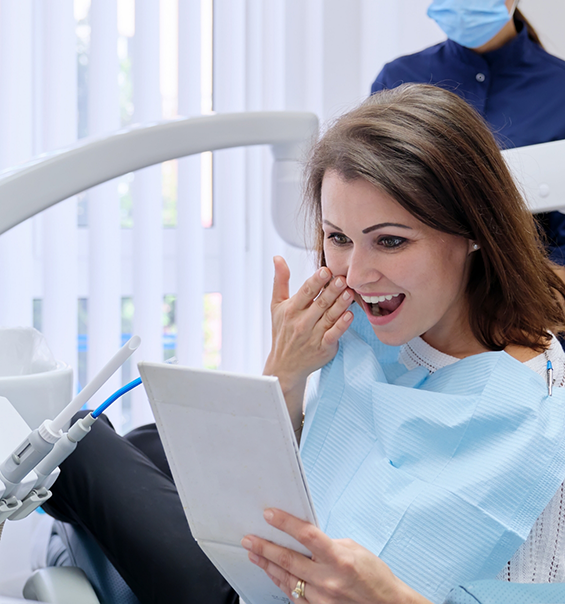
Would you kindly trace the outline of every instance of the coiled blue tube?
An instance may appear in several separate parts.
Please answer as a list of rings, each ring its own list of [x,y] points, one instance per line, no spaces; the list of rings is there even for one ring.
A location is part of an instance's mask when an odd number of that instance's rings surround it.
[[[121,388],[115,392],[105,401],[97,408],[92,412],[92,416],[96,418],[108,408],[112,403],[123,395],[128,392],[142,383],[141,378],[138,378],[125,385]]]

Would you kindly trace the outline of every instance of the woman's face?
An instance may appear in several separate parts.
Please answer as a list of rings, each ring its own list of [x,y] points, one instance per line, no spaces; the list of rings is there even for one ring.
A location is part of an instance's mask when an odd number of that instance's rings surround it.
[[[441,343],[445,338],[451,338],[469,324],[465,293],[472,242],[464,238],[437,231],[419,221],[394,200],[363,179],[344,181],[335,171],[327,171],[323,179],[321,195],[325,259],[333,275],[345,275],[349,287],[355,291],[355,299],[365,311],[376,335],[385,344],[400,345],[420,335],[431,345],[442,350]]]

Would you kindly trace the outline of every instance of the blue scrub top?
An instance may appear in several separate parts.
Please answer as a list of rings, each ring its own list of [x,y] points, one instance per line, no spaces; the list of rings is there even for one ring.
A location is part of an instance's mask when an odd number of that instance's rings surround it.
[[[371,94],[407,82],[434,84],[458,94],[476,109],[490,125],[501,148],[509,148],[565,139],[565,61],[551,55],[529,38],[524,23],[516,19],[518,35],[503,47],[487,53],[479,54],[450,40],[441,43],[414,54],[401,57],[385,65],[371,87]],[[565,215],[558,212],[551,212],[540,216],[549,240],[552,260],[565,265]]]

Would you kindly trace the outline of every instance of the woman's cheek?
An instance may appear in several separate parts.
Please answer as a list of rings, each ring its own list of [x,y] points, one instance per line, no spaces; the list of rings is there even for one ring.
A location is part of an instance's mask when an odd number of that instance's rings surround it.
[[[347,276],[347,263],[343,261],[338,254],[336,254],[334,250],[329,250],[326,246],[324,253],[326,264],[329,269],[334,276],[339,275]]]

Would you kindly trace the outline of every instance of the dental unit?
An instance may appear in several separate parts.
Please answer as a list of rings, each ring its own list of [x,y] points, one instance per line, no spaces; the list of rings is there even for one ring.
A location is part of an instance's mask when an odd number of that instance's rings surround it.
[[[51,496],[50,488],[59,475],[58,467],[75,449],[77,445],[90,431],[91,427],[102,412],[118,398],[142,382],[139,378],[122,387],[95,410],[73,424],[67,432],[63,432],[74,414],[84,406],[90,399],[133,353],[139,347],[141,339],[135,335],[119,350],[91,381],[53,420],[47,419],[36,429],[30,430],[28,425],[6,398],[0,397],[0,410],[4,425],[10,428],[10,440],[0,441],[0,452],[13,449],[0,464],[0,524],[6,520],[19,520],[27,516]]]
[[[0,235],[30,217],[71,196],[121,175],[169,160],[214,150],[253,145],[270,145],[273,157],[272,175],[273,190],[271,211],[275,228],[283,240],[291,246],[301,248],[305,246],[305,237],[296,220],[300,202],[302,159],[310,143],[317,136],[318,120],[314,114],[305,112],[274,111],[270,112],[249,112],[184,118],[141,126],[137,125],[109,134],[82,140],[67,147],[33,158],[28,163],[0,172]],[[90,424],[97,416],[94,411],[92,420],[85,418],[63,435],[61,430],[74,414],[104,382],[87,390],[53,421],[46,421],[33,431],[7,398],[0,397],[0,461],[7,456],[0,466],[0,533],[5,519],[22,519],[50,496],[49,489],[56,479],[59,471],[56,466],[88,432]],[[135,381],[127,385],[133,387],[140,383]]]

